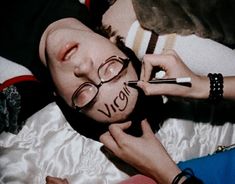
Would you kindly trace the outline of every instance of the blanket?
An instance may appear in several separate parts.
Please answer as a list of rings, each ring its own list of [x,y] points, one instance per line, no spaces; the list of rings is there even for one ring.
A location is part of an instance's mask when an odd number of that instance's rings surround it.
[[[2,133],[0,136],[0,178],[2,183],[15,183],[19,184],[28,183],[40,184],[45,183],[45,177],[48,175],[67,178],[71,184],[86,184],[90,183],[99,184],[114,184],[126,179],[131,175],[136,174],[133,169],[117,159],[109,155],[108,158],[102,151],[102,144],[82,136],[72,129],[55,103],[51,103],[29,118],[23,128],[17,135],[9,133]],[[161,141],[176,162],[207,155],[214,152],[218,145],[229,145],[235,141],[235,125],[228,122],[222,126],[214,126],[202,123],[195,124],[190,121],[185,121],[177,119],[168,119],[163,125],[158,133]]]

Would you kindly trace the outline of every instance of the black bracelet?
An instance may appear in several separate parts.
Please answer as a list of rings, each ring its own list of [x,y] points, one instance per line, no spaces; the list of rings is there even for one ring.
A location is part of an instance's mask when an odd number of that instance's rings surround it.
[[[111,6],[117,1],[115,0],[105,0],[108,2],[109,6]]]
[[[220,73],[213,73],[215,74],[209,73],[208,76],[210,80],[210,89],[209,96],[208,98],[211,102],[216,103],[222,100],[223,98],[223,75]]]
[[[172,184],[178,184],[178,183],[183,176],[184,178],[184,176],[188,178],[192,176],[194,176],[193,171],[191,169],[187,168],[188,169],[184,169],[182,172],[175,176],[175,177],[172,182]]]
[[[203,184],[203,182],[199,179],[195,177],[193,172],[192,169],[188,168],[187,168],[182,171],[182,172],[175,176],[175,177],[172,182],[172,184],[178,184],[179,182],[182,178],[182,177],[186,177],[187,179],[181,184]]]
[[[199,179],[194,176],[192,176],[188,178],[181,184],[203,184],[203,182]]]

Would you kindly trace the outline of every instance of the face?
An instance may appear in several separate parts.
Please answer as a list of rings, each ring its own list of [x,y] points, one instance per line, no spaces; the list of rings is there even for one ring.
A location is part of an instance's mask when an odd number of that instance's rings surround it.
[[[57,93],[66,101],[69,106],[73,107],[72,97],[75,91],[84,84],[88,82],[95,85],[99,85],[102,80],[99,69],[112,55],[116,58],[123,58],[121,59],[117,59],[123,62],[127,62],[127,57],[109,40],[95,33],[79,22],[74,20],[65,19],[64,21],[60,22],[55,26],[50,27],[45,31],[40,44],[40,56],[43,62],[46,64],[50,71],[54,82],[57,89]],[[126,85],[125,82],[129,80],[136,80],[137,76],[135,70],[130,62],[119,74],[111,80],[103,83],[97,88],[99,89],[97,94],[91,103],[82,108],[81,112],[99,122],[119,122],[125,120],[127,117],[133,110],[136,103],[138,94],[137,90]],[[118,67],[113,67],[107,72],[115,72]],[[82,94],[85,98],[87,93],[89,94],[89,91]]]

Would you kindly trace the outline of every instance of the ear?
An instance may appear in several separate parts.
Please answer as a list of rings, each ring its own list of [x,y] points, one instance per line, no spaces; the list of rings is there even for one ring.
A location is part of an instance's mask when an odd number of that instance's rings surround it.
[[[56,96],[57,96],[57,94],[54,90],[53,95]]]

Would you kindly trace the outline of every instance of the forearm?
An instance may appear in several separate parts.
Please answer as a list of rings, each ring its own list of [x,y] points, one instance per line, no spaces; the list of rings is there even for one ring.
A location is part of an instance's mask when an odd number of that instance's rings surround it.
[[[223,95],[225,99],[228,99],[235,100],[235,86],[234,88],[235,84],[235,77],[224,77],[224,93]]]
[[[155,168],[150,169],[150,172],[147,174],[150,174],[152,178],[153,178],[160,184],[171,184],[173,180],[181,171],[174,162],[171,158],[165,155],[161,158],[161,162],[158,157],[158,159],[155,165]],[[184,181],[185,178],[182,178],[181,182]]]
[[[210,81],[208,77],[206,76],[200,76],[198,79],[198,81],[192,81],[192,85],[194,85],[195,89],[192,93],[192,97],[195,98],[202,99],[206,99],[209,97],[210,91]],[[232,76],[228,77],[226,75],[223,79],[223,98],[226,99],[231,100],[235,100],[235,87],[234,89],[235,83],[235,77]]]

